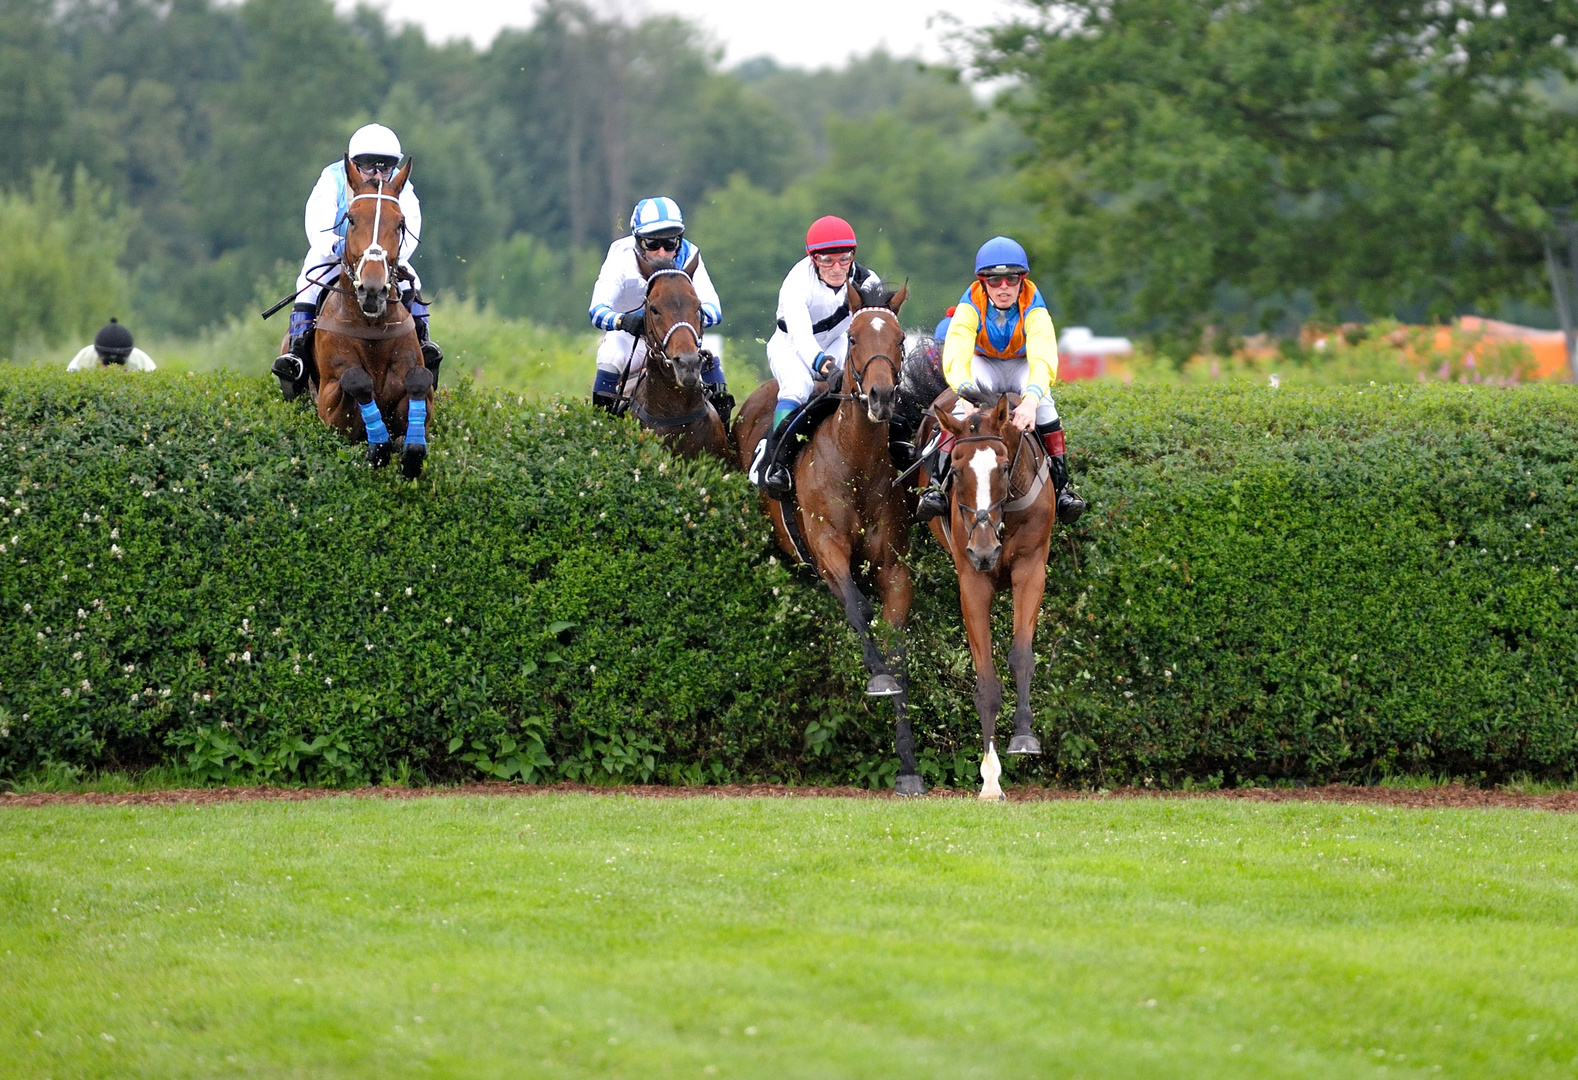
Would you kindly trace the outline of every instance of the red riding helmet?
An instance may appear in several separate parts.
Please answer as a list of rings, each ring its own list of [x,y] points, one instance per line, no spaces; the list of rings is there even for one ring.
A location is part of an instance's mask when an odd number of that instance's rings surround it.
[[[856,235],[851,225],[843,219],[835,216],[825,216],[812,223],[806,235],[806,250],[808,254],[825,251],[848,250],[854,249],[857,245]]]

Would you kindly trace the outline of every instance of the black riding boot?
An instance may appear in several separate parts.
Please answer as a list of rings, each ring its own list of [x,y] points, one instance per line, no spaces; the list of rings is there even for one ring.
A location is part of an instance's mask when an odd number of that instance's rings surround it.
[[[704,384],[710,401],[723,424],[726,433],[729,429],[732,412],[735,406],[735,399],[728,391],[726,383]]]
[[[1058,522],[1066,526],[1074,525],[1087,508],[1088,503],[1073,490],[1065,456],[1065,436],[1059,419],[1044,431],[1037,429],[1049,457],[1049,471],[1056,495],[1056,515]]]
[[[949,511],[949,501],[946,491],[946,484],[951,467],[951,447],[944,449],[938,437],[937,445],[927,465],[930,483],[920,495],[915,513],[915,520],[919,523],[924,523],[935,518],[945,516]]]
[[[287,350],[272,363],[271,372],[279,381],[284,400],[293,400],[305,390],[311,377],[316,373],[312,352],[316,306],[312,304],[296,304],[291,311]]]
[[[771,498],[781,500],[793,492],[793,476],[788,464],[793,437],[789,433],[795,414],[784,418],[764,440],[759,467],[760,489]]]
[[[615,411],[617,396],[611,393],[594,391],[591,396],[591,400],[594,407],[601,409],[612,415]]]

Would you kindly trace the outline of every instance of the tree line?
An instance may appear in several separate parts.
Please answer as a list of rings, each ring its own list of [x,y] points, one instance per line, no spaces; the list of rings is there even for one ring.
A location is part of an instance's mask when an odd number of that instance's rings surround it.
[[[727,333],[744,340],[770,333],[777,287],[812,217],[838,212],[861,233],[863,263],[911,282],[910,322],[927,324],[960,294],[981,239],[1003,230],[1025,239],[1058,318],[1197,343],[1202,327],[1287,330],[1301,318],[1395,314],[1418,319],[1548,301],[1544,238],[1578,198],[1577,0],[1022,0],[1017,20],[967,32],[973,74],[1002,79],[998,101],[983,104],[957,72],[876,53],[815,73],[754,59],[726,70],[703,28],[671,16],[613,19],[575,0],[546,0],[529,28],[503,31],[486,47],[433,41],[367,7],[341,14],[326,0],[0,0],[0,283],[0,354],[92,323],[76,300],[43,297],[29,281],[88,280],[104,304],[127,304],[150,330],[186,334],[245,309],[303,255],[302,206],[318,169],[341,154],[350,130],[371,119],[391,125],[412,154],[427,225],[417,262],[431,293],[471,296],[509,315],[580,327],[600,254],[640,195],[663,193],[679,200],[724,297]]]

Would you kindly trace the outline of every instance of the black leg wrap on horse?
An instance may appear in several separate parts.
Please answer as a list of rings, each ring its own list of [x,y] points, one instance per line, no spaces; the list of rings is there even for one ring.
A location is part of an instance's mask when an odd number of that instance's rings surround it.
[[[358,406],[366,405],[373,400],[375,385],[373,379],[363,368],[353,367],[343,373],[340,379],[341,389],[352,398]]]

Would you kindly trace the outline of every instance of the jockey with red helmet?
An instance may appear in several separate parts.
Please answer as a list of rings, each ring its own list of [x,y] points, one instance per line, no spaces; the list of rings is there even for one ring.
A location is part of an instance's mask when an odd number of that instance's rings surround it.
[[[976,256],[976,278],[954,309],[942,348],[943,376],[954,391],[978,390],[993,394],[1015,392],[1022,396],[1010,419],[1022,431],[1034,430],[1050,457],[1050,473],[1056,495],[1057,520],[1071,526],[1086,509],[1086,503],[1072,488],[1065,457],[1065,436],[1050,390],[1057,373],[1058,355],[1056,331],[1038,287],[1028,278],[1028,257],[1022,245],[1002,235],[985,242]],[[947,456],[939,446],[932,487],[922,494],[916,517],[923,521],[947,513],[947,498],[938,482],[946,471]],[[977,409],[962,396],[953,412],[961,419]]]
[[[758,446],[750,473],[752,481],[773,498],[781,498],[792,490],[792,477],[782,452],[787,441],[782,437],[794,412],[811,399],[814,381],[825,378],[844,365],[848,347],[848,330],[853,317],[847,298],[847,285],[852,282],[863,293],[881,284],[878,275],[853,261],[857,242],[853,227],[841,217],[825,216],[812,223],[806,235],[806,256],[791,269],[780,288],[776,331],[766,346],[769,364],[779,386],[773,428]]]

